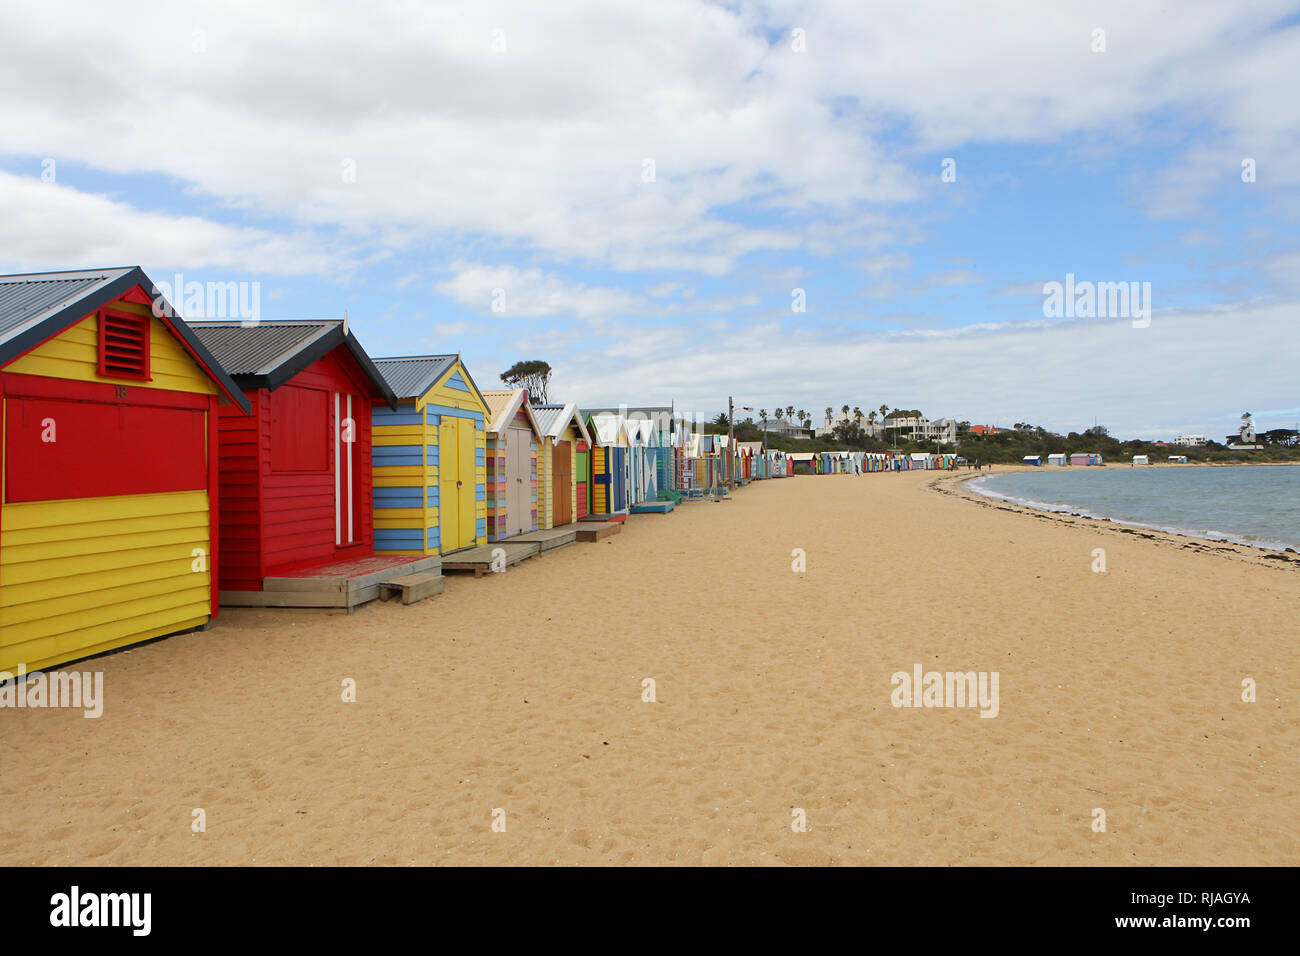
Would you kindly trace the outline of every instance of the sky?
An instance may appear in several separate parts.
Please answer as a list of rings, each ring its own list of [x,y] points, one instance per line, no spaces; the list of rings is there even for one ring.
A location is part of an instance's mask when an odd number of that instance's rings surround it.
[[[556,0],[537,2],[199,3],[52,3],[7,5],[0,53],[0,273],[140,264],[156,282],[241,283],[266,319],[344,317],[371,356],[460,352],[480,388],[499,387],[499,373],[523,358],[553,365],[551,399],[597,405],[666,405],[711,416],[727,406],[806,409],[820,425],[826,407],[918,408],[928,415],[1004,426],[1025,420],[1062,433],[1102,423],[1120,437],[1226,436],[1249,410],[1261,430],[1300,422],[1300,3],[1271,0],[1053,3],[986,0],[851,3]],[[1131,308],[1050,308],[1045,285],[1136,282]]]

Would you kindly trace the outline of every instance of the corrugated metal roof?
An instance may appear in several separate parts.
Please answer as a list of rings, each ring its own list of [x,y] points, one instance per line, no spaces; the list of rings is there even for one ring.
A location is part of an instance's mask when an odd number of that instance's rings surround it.
[[[485,390],[481,393],[491,413],[491,421],[487,427],[487,431],[499,433],[502,428],[507,424],[505,420],[507,416],[513,417],[514,410],[518,407],[516,401],[520,390],[514,389],[505,390]]]
[[[0,342],[4,342],[35,326],[93,292],[100,287],[119,279],[132,271],[132,267],[109,269],[69,271],[0,276]]]
[[[249,325],[236,321],[193,322],[188,323],[198,338],[227,372],[233,375],[269,375],[324,335],[342,326],[341,320],[265,320]]]
[[[571,420],[574,422],[582,439],[590,443],[593,437],[584,423],[582,414],[574,403],[566,404],[531,405],[540,433],[558,439]]]
[[[533,405],[533,411],[543,434],[554,434],[556,422],[561,419],[567,406],[563,405]]]
[[[404,357],[373,358],[374,363],[399,399],[419,399],[457,362],[459,356],[454,354]]]
[[[514,420],[517,412],[522,409],[527,420],[539,436],[543,433],[528,400],[529,396],[528,390],[523,388],[492,390],[480,392],[488,406],[491,416],[491,420],[486,429],[490,433],[500,434],[502,430],[515,424]]]

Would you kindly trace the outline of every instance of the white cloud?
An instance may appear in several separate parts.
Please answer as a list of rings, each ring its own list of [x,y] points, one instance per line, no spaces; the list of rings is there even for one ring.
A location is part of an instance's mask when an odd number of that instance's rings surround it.
[[[584,319],[602,319],[647,307],[644,299],[618,288],[588,286],[583,283],[568,282],[539,268],[521,269],[511,265],[489,265],[465,262],[452,263],[455,275],[436,284],[435,289],[461,304],[488,314],[495,314],[505,319],[515,318],[558,317]],[[494,303],[501,303],[498,309],[493,309]]]
[[[928,414],[1002,424],[1028,419],[1063,433],[1092,424],[1093,415],[1119,435],[1138,427],[1216,433],[1215,417],[1237,407],[1285,407],[1294,402],[1294,307],[1280,305],[1155,313],[1149,327],[1134,329],[1130,321],[1037,321],[896,334],[791,335],[777,323],[754,323],[741,334],[695,349],[683,349],[678,341],[644,340],[639,348],[602,362],[576,362],[566,373],[569,397],[580,402],[627,394],[631,383],[642,383],[636,401],[676,401],[678,408],[716,412],[718,397],[733,394],[746,405],[785,404],[816,408],[842,405],[919,407]],[[1224,371],[1249,367],[1249,381]]]
[[[206,269],[240,273],[294,275],[348,272],[357,265],[315,237],[302,233],[279,234],[266,229],[232,226],[192,216],[143,211],[116,199],[0,170],[0,258],[14,270],[142,265],[149,271]]]
[[[483,236],[549,256],[626,270],[679,268],[720,276],[753,250],[816,249],[818,232],[874,214],[885,229],[897,204],[918,197],[937,180],[909,168],[906,156],[882,144],[881,127],[895,121],[925,149],[993,141],[1051,142],[1078,135],[1127,142],[1142,119],[1171,108],[1218,131],[1220,139],[1164,174],[1151,169],[1153,210],[1168,210],[1196,200],[1229,161],[1257,157],[1261,187],[1300,178],[1294,157],[1300,120],[1290,107],[1300,30],[1259,37],[1261,28],[1290,9],[1285,2],[1262,0],[1245,9],[1211,0],[1181,2],[1177,10],[1113,0],[1075,9],[1009,0],[851,5],[794,2],[742,3],[735,11],[694,0],[664,0],[652,5],[555,0],[546,4],[255,5],[196,11],[164,2],[142,4],[129,19],[103,3],[67,4],[57,18],[45,7],[14,7],[0,39],[0,87],[24,92],[0,101],[7,154],[69,159],[114,173],[156,172],[235,207],[308,226],[339,224],[374,247],[410,248],[429,235]],[[737,221],[723,210],[740,203],[791,215],[780,228]],[[764,32],[804,26],[809,52],[796,55],[785,40],[769,45]],[[1091,30],[1100,23],[1108,29],[1108,52],[1090,53]],[[505,29],[507,52],[491,52],[495,28]],[[644,159],[655,160],[655,182],[642,181]],[[355,162],[356,182],[344,182],[343,162]],[[194,50],[194,30],[203,29],[203,53]]]

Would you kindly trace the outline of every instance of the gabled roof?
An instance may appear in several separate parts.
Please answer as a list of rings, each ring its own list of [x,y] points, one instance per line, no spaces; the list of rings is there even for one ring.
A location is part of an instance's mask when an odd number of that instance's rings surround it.
[[[420,400],[461,362],[459,354],[440,355],[381,357],[374,360],[376,365],[400,400]],[[484,394],[474,381],[467,368],[461,363],[460,368],[464,378],[476,397],[486,405]]]
[[[419,398],[431,389],[458,361],[458,354],[409,357],[378,357],[375,362],[396,395],[402,399]]]
[[[575,403],[538,405],[532,407],[540,429],[543,435],[558,439],[572,421],[584,441],[592,445],[592,438]]]
[[[502,390],[488,390],[481,393],[492,414],[491,422],[486,426],[486,431],[493,434],[499,434],[513,422],[518,412],[522,409],[535,434],[541,436],[542,432],[528,400],[529,394],[527,389],[518,388]]]
[[[624,420],[615,413],[605,412],[597,412],[595,413],[587,413],[588,422],[591,427],[591,431],[596,437],[600,445],[615,445],[619,443],[621,434],[627,442],[627,431]]]
[[[75,324],[96,310],[121,298],[138,288],[150,304],[154,315],[180,340],[183,346],[226,396],[246,413],[251,409],[248,401],[231,377],[187,326],[139,266],[0,276],[0,367]]]
[[[259,320],[252,322],[233,321],[196,321],[188,323],[196,335],[241,388],[274,390],[339,346],[346,347],[390,407],[396,407],[397,399],[386,381],[343,320]]]
[[[628,430],[631,434],[637,431],[637,423],[643,421],[651,423],[654,429],[662,434],[670,434],[674,421],[680,418],[671,406],[630,406],[608,407],[585,407],[582,412],[588,417],[597,416],[619,416],[631,424]]]

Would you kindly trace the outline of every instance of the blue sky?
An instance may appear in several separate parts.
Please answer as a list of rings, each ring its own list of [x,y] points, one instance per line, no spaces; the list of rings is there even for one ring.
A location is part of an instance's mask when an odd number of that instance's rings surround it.
[[[1295,3],[1085,4],[977,1],[961,4],[702,3],[608,4],[561,0],[551,4],[445,3],[428,10],[384,2],[355,12],[331,5],[238,10],[206,4],[151,4],[129,21],[97,6],[58,3],[14,11],[0,45],[0,267],[9,272],[139,263],[158,281],[258,282],[263,318],[347,316],[371,354],[460,351],[483,388],[518,358],[544,358],[555,367],[554,397],[594,404],[665,404],[715,414],[730,394],[751,407],[901,406],[977,422],[1032,421],[1063,432],[1101,421],[1121,435],[1225,434],[1245,409],[1265,428],[1299,420],[1296,332],[1300,294],[1300,20]],[[1084,281],[1151,283],[1151,325],[1137,328],[1128,317],[1046,318],[1042,285],[1070,274]],[[791,311],[793,290],[803,289],[807,311]],[[1256,181],[1242,181],[1242,160],[1255,161]]]

